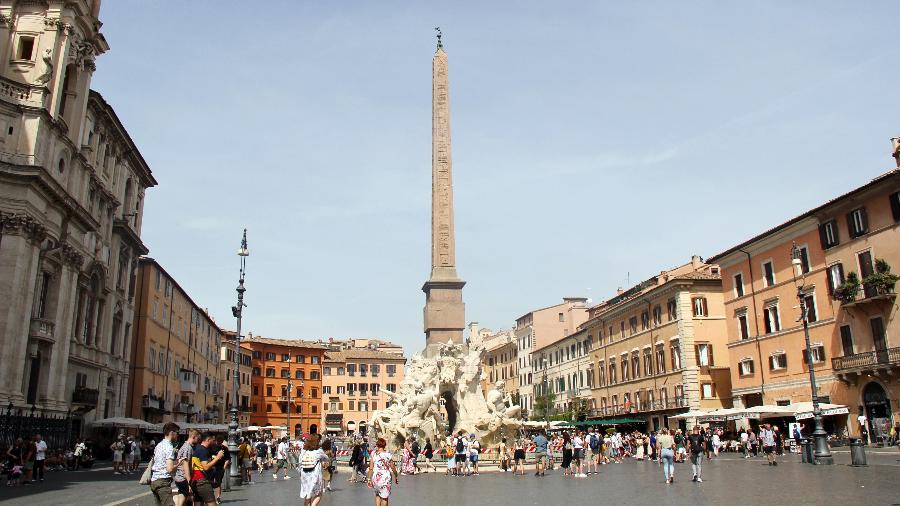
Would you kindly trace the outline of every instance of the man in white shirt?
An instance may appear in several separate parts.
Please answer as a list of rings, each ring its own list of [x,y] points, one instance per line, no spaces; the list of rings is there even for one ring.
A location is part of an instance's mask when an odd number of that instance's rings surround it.
[[[857,419],[859,427],[860,435],[865,445],[868,445],[869,442],[868,437],[868,433],[867,418],[863,409],[861,407]]]
[[[476,434],[470,434],[471,440],[468,446],[469,454],[469,458],[472,465],[472,475],[478,475],[478,462],[480,454],[480,443],[475,435]]]
[[[155,445],[154,451],[151,461],[151,481],[150,488],[157,506],[174,506],[172,491],[172,476],[181,461],[176,461],[176,455],[174,444],[178,438],[179,425],[169,422],[163,428],[163,438],[159,444]]]
[[[276,454],[276,468],[273,474],[273,479],[278,479],[278,472],[284,467],[284,479],[289,480],[287,461],[289,447],[287,442],[287,438],[282,438],[277,445]]]
[[[41,434],[36,434],[34,438],[35,442],[35,459],[33,476],[35,481],[44,482],[44,461],[46,457],[47,444],[42,439]]]

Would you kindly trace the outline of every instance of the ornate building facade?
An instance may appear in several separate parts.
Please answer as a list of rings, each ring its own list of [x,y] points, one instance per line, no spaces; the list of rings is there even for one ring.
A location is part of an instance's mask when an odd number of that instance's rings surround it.
[[[0,3],[0,228],[0,329],[0,348],[8,365],[0,374],[0,396],[18,406],[33,406],[51,413],[73,410],[76,433],[93,419],[121,415],[125,412],[134,303],[136,258],[147,251],[140,238],[144,191],[157,184],[150,169],[111,106],[90,87],[96,57],[109,49],[99,27],[100,0],[51,1]]]

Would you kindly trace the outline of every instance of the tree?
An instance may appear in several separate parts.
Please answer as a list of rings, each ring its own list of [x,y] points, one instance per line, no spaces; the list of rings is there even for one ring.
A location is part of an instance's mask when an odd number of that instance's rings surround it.
[[[536,420],[543,420],[549,417],[553,412],[556,399],[556,394],[552,392],[547,392],[545,395],[536,396],[534,404],[534,413],[532,418]]]

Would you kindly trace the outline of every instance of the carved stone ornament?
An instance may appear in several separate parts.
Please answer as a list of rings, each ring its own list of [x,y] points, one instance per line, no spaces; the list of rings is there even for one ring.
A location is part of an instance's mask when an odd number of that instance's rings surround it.
[[[47,83],[51,80],[53,74],[52,53],[52,49],[48,48],[44,51],[42,58],[45,68],[44,73],[39,76],[35,81],[35,84],[39,85],[43,85]]]
[[[4,13],[0,13],[0,28],[12,28],[12,18],[3,14]]]
[[[16,235],[22,235],[29,239],[29,241],[35,244],[40,244],[47,236],[47,229],[39,222],[30,216],[18,214],[3,214],[0,218],[0,226],[3,234]]]
[[[58,30],[62,28],[62,24],[59,18],[44,18],[44,24],[46,30]]]
[[[62,256],[65,262],[75,270],[80,271],[84,262],[84,257],[79,253],[77,249],[67,243],[63,243],[60,247]]]

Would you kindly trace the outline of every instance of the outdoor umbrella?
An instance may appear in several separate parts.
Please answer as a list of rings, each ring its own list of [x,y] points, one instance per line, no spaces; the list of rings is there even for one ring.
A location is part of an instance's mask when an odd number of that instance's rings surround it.
[[[96,427],[106,427],[125,428],[149,430],[154,430],[157,425],[138,419],[123,417],[113,417],[93,421],[92,425]]]

